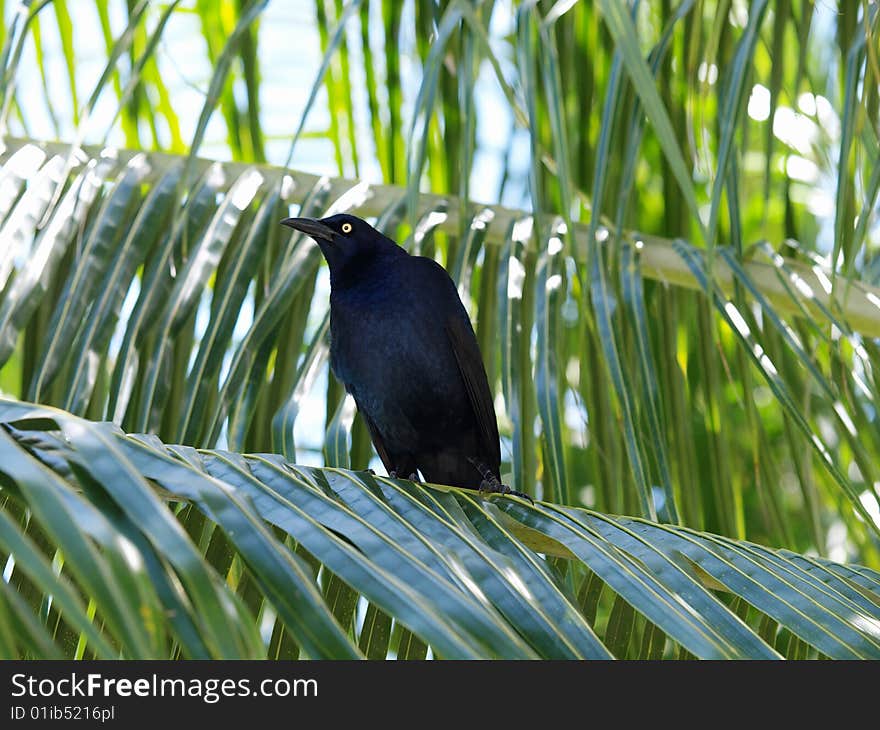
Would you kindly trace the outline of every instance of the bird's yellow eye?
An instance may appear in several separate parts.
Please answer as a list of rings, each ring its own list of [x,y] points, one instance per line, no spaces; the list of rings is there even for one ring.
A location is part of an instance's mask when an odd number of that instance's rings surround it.
[[[351,232],[353,227],[351,223],[346,222],[342,224],[341,228],[342,232],[347,234]]]

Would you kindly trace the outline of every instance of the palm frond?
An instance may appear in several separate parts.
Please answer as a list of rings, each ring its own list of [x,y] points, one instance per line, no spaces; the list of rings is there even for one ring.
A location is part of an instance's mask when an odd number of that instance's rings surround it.
[[[1,516],[4,553],[15,555],[8,584],[24,596],[28,589],[52,600],[53,622],[41,625],[39,637],[19,634],[14,651],[45,655],[43,644],[65,654],[64,636],[73,632],[88,655],[154,657],[180,652],[186,656],[265,656],[271,636],[283,629],[307,657],[359,657],[373,627],[349,611],[341,624],[320,588],[337,578],[363,599],[358,614],[381,611],[430,646],[436,657],[595,658],[632,655],[640,646],[631,634],[617,643],[613,609],[605,622],[587,616],[577,598],[577,586],[597,579],[636,612],[632,618],[666,636],[666,653],[678,645],[700,658],[775,658],[785,653],[777,639],[785,630],[822,655],[838,658],[879,657],[878,573],[640,519],[611,517],[583,509],[505,498],[484,500],[472,492],[375,477],[368,472],[298,467],[273,454],[245,455],[162,444],[155,436],[128,436],[110,424],[89,422],[57,409],[4,399],[0,403],[0,445],[7,498]],[[196,542],[210,533],[224,548],[202,552]],[[758,627],[769,619],[778,627],[771,636],[759,636]],[[737,598],[753,608],[743,616],[730,609]],[[80,595],[89,595],[95,611],[87,617]],[[303,551],[319,564],[318,570],[298,555]],[[50,569],[47,547],[61,569]],[[562,564],[551,562],[549,555],[566,556]],[[169,625],[160,616],[167,611],[175,617]]]

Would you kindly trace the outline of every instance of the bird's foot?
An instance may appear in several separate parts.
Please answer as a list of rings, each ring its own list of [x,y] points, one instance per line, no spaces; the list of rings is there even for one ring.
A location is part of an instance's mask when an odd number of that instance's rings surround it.
[[[492,493],[496,493],[509,496],[516,496],[524,499],[534,504],[533,499],[527,494],[513,490],[507,485],[503,484],[495,475],[480,462],[470,459],[471,463],[481,472],[482,478],[479,489],[480,494]]]
[[[393,479],[407,479],[411,481],[418,482],[420,481],[417,473],[411,473],[408,477],[404,477],[398,474],[396,470],[389,470],[389,477]]]
[[[507,496],[514,496],[519,497],[528,501],[534,505],[534,500],[528,495],[524,493],[510,489],[510,486],[504,484],[494,477],[491,479],[485,479],[480,483],[479,491],[481,494],[492,493],[496,493]]]

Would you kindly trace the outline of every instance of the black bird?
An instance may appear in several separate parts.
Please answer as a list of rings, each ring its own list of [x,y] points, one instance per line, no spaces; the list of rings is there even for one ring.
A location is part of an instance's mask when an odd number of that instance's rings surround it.
[[[353,398],[368,427],[373,444],[390,476],[417,480],[419,472],[429,482],[517,495],[501,483],[499,436],[490,388],[473,328],[453,282],[446,270],[432,259],[412,255],[363,220],[352,215],[340,214],[321,219],[288,218],[280,222],[315,239],[329,265],[331,289],[330,300],[331,368]]]

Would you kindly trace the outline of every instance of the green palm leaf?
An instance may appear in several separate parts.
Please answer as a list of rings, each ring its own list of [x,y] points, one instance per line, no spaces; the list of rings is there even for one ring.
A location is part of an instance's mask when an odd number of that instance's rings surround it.
[[[185,641],[188,624],[169,627],[170,635],[147,636],[144,631],[164,628],[161,623],[139,621],[145,609],[131,600],[146,600],[159,612],[170,598],[148,581],[143,550],[154,550],[177,596],[174,604],[215,641],[207,647],[213,656],[262,656],[268,650],[264,639],[241,632],[256,622],[174,518],[166,500],[189,502],[223,531],[266,603],[309,657],[358,656],[357,643],[371,641],[338,625],[322,600],[310,571],[282,536],[286,533],[354,590],[446,657],[610,657],[610,624],[602,641],[567,586],[549,566],[544,544],[569,557],[573,574],[587,567],[636,612],[690,652],[701,658],[771,658],[779,655],[757,634],[756,618],[744,623],[727,605],[736,595],[826,656],[879,658],[877,582],[868,571],[858,582],[836,576],[858,570],[685,529],[628,518],[612,518],[585,510],[502,498],[487,501],[461,490],[442,489],[342,470],[296,468],[274,455],[245,455],[165,446],[154,438],[136,438],[54,409],[5,399],[0,402],[4,475],[9,496],[2,514],[4,550],[16,557],[41,594],[54,596],[62,622],[81,632],[88,649],[107,656],[113,644],[122,656],[162,656],[173,643]],[[72,565],[57,581],[27,533],[44,530]],[[103,621],[88,621],[76,599],[76,589],[88,590]],[[128,518],[127,529],[139,533],[137,540],[101,516],[111,503]],[[11,516],[17,507],[34,510],[26,528]],[[124,561],[127,571],[113,571],[113,561]],[[237,613],[248,620],[242,624],[227,623]],[[87,561],[77,551],[91,551]]]

